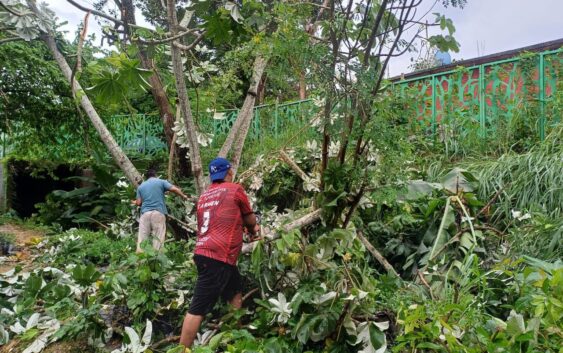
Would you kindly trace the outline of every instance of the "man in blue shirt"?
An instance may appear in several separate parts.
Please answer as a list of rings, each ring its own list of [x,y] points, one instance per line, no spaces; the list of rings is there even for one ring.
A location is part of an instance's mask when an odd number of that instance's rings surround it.
[[[167,210],[165,202],[165,192],[172,192],[187,200],[188,196],[183,193],[181,189],[166,180],[157,178],[155,170],[149,169],[146,173],[146,180],[138,187],[136,200],[134,202],[136,205],[141,207],[141,215],[139,225],[139,230],[137,244],[137,253],[141,252],[140,244],[152,235],[153,239],[153,248],[159,250],[164,242],[166,233],[166,218]]]

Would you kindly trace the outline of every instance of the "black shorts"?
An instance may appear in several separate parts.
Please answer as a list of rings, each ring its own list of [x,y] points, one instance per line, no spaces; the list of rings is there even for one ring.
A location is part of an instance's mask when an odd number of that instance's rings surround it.
[[[194,260],[198,272],[198,276],[193,297],[188,312],[193,315],[204,316],[211,311],[219,298],[226,302],[231,300],[236,294],[242,292],[242,279],[237,267],[223,262],[199,255],[194,255]]]

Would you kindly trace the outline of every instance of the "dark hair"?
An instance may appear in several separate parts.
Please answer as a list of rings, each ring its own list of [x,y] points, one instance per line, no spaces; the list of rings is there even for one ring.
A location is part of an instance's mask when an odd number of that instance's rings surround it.
[[[145,176],[147,179],[152,177],[156,177],[157,175],[156,170],[151,168],[146,171]]]

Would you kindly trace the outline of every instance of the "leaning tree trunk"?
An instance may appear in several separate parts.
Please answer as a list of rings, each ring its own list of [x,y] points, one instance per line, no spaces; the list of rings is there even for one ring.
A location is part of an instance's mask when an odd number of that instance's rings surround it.
[[[74,94],[80,97],[80,103],[83,109],[89,118],[92,124],[97,131],[102,141],[106,146],[114,160],[132,184],[136,187],[141,183],[142,177],[127,156],[122,150],[113,137],[107,128],[78,82],[72,78],[72,71],[66,60],[57,48],[54,37],[49,32],[41,35],[42,40],[46,43],[63,74],[69,82]],[[32,8],[37,14],[36,8]]]
[[[241,160],[242,152],[248,131],[252,121],[257,92],[258,87],[265,69],[268,60],[259,55],[256,58],[253,65],[253,71],[249,86],[245,100],[236,120],[227,137],[219,153],[219,157],[226,157],[234,143],[234,151],[232,157],[232,167],[235,174]]]
[[[194,122],[191,110],[189,98],[187,92],[182,61],[182,57],[181,50],[171,41],[171,52],[176,86],[181,112],[183,117],[189,145],[191,165],[196,187],[196,191],[199,195],[204,191],[206,184],[203,177],[203,172],[199,146],[197,138],[197,129]],[[175,0],[167,0],[167,14],[171,35],[174,36],[178,34],[178,23],[175,5]]]

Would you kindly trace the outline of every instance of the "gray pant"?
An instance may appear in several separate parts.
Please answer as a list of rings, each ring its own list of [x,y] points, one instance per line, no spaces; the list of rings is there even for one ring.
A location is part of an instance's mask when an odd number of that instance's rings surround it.
[[[152,242],[154,250],[159,250],[164,243],[165,239],[166,231],[166,219],[165,215],[155,210],[143,213],[140,218],[139,226],[139,230],[137,244],[137,252],[141,252],[140,244],[145,240],[152,236]]]

